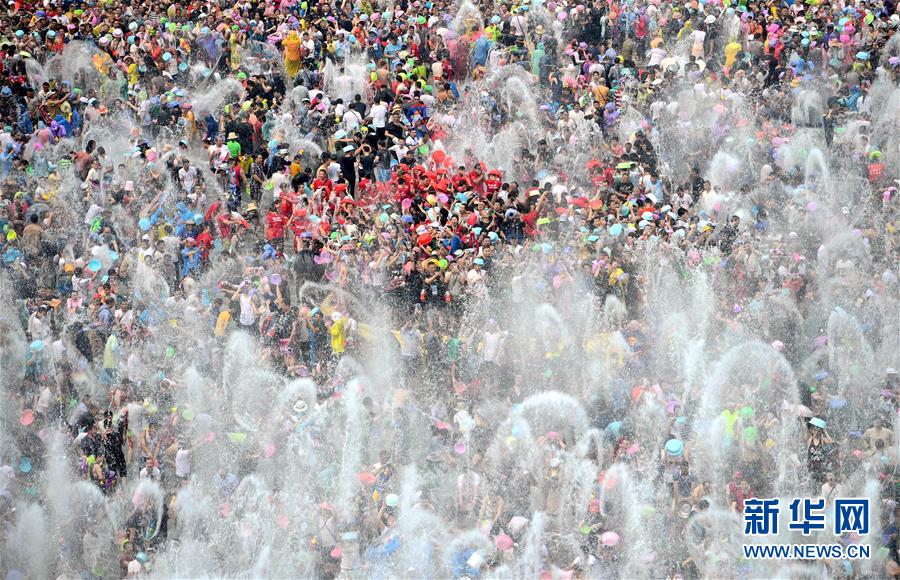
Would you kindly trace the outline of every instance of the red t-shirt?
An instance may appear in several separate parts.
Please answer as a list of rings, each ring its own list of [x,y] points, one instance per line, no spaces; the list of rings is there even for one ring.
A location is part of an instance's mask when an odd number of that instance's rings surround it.
[[[466,175],[462,174],[457,174],[453,176],[452,181],[454,186],[457,191],[462,191],[469,190],[472,186],[470,179]]]
[[[219,231],[222,238],[230,238],[232,234],[232,229],[231,224],[226,222],[231,215],[227,212],[223,212],[216,217],[216,221],[219,227]]]
[[[204,221],[208,221],[212,220],[214,215],[215,216],[218,212],[221,206],[221,202],[217,200],[207,209],[204,215]]]
[[[485,182],[483,174],[480,174],[473,170],[469,172],[468,177],[468,181],[472,184],[472,188],[474,193],[479,196],[483,196],[485,192]]]
[[[884,164],[879,162],[874,163],[870,163],[868,166],[868,178],[870,182],[877,182],[883,176],[885,168]]]
[[[498,177],[493,176],[489,176],[485,181],[486,187],[488,193],[493,193],[500,190],[502,186],[502,180]]]
[[[729,494],[731,501],[736,502],[739,512],[743,512],[745,501],[756,497],[755,492],[751,489],[746,492],[739,486],[733,483],[729,483]]]
[[[268,211],[266,219],[266,238],[271,241],[272,240],[283,239],[288,219],[279,212]]]
[[[536,210],[532,210],[532,211],[522,215],[522,219],[525,225],[524,230],[526,235],[530,237],[535,237],[537,234],[536,224],[538,217],[538,213]]]
[[[320,188],[325,188],[326,193],[330,194],[332,190],[333,186],[333,182],[329,179],[321,180],[317,178],[312,182],[312,188],[314,192]]]
[[[299,237],[303,233],[308,230],[310,224],[306,218],[299,218],[295,217],[291,223],[290,227],[293,232],[295,236]]]
[[[213,244],[213,239],[211,234],[207,232],[202,232],[195,238],[196,240],[197,246],[201,248],[201,259],[204,260],[208,259],[208,256]]]

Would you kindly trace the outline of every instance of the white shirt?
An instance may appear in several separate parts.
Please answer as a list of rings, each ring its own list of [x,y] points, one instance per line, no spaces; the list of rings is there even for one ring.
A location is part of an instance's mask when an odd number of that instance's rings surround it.
[[[476,283],[482,280],[486,276],[483,270],[479,271],[474,268],[467,273],[467,283],[471,285]]]
[[[706,32],[701,30],[695,30],[692,34],[694,46],[697,47],[702,48],[705,40]]]
[[[129,310],[122,313],[118,320],[119,324],[120,324],[130,331],[133,324],[134,314],[133,310]]]
[[[156,250],[151,246],[144,248],[139,248],[139,262],[143,263],[147,256],[152,258],[156,254]]]
[[[398,159],[402,159],[406,154],[409,148],[403,143],[399,143],[390,147],[389,151],[393,152]]]
[[[431,66],[432,70],[432,74],[435,79],[443,78],[443,67],[441,62],[434,62]],[[494,51],[498,53],[500,51]]]
[[[149,479],[157,481],[161,479],[161,472],[158,467],[154,467],[150,471],[146,466],[139,472],[140,479],[144,480]]]
[[[693,201],[692,197],[689,193],[685,191],[682,195],[677,194],[673,196],[672,200],[674,207],[676,210],[680,208],[689,209]]]
[[[522,36],[527,28],[527,18],[520,15],[514,15],[510,20],[510,25],[512,29],[514,36]]]
[[[650,48],[650,57],[648,62],[648,66],[659,66],[663,59],[665,59],[667,55],[666,49],[660,47]]]
[[[191,462],[190,451],[182,449],[176,452],[175,461],[175,472],[177,477],[185,478],[189,476],[191,472]]]
[[[386,126],[387,112],[388,112],[387,108],[383,103],[379,102],[373,106],[370,112],[372,119],[374,128],[383,128]]]
[[[244,326],[251,326],[256,320],[256,313],[253,305],[252,298],[249,294],[242,294],[239,296],[240,306],[240,312],[239,321]]]
[[[348,109],[343,115],[342,120],[347,131],[351,133],[355,132],[359,127],[362,119],[358,113],[352,109]]]
[[[215,144],[210,146],[208,154],[214,168],[220,168],[223,164],[225,160],[227,160],[230,154],[225,143],[220,146]]]
[[[47,386],[41,392],[39,396],[38,400],[35,405],[36,410],[41,413],[46,413],[49,408],[51,402],[53,397],[53,394]]]
[[[99,206],[95,204],[92,204],[86,214],[83,223],[86,225],[91,225],[95,217],[103,211],[103,207]]]
[[[193,190],[196,181],[197,169],[190,165],[186,170],[183,166],[178,172],[178,175],[185,190],[189,192]]]
[[[86,181],[93,183],[99,183],[101,180],[102,174],[100,169],[93,167],[91,167],[86,176]]]
[[[341,168],[340,164],[335,161],[332,161],[327,168],[327,174],[330,180],[336,181],[340,172]]]
[[[495,362],[499,355],[500,349],[502,344],[503,334],[502,332],[485,332],[483,339],[482,357],[485,362]]]
[[[401,331],[401,357],[414,358],[419,357],[420,351],[420,336],[417,330],[405,330]]]
[[[40,319],[36,313],[33,313],[29,319],[27,325],[27,329],[33,340],[41,339],[45,339],[46,330],[46,326]]]

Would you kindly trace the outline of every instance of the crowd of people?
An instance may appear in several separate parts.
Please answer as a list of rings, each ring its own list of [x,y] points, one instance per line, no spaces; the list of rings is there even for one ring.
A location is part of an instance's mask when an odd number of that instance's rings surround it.
[[[872,541],[874,560],[809,562],[835,577],[900,576],[900,451],[893,428],[898,404],[897,225],[900,167],[900,15],[894,2],[591,0],[298,2],[10,0],[0,20],[0,101],[2,428],[0,499],[0,570],[7,578],[190,575],[182,561],[208,553],[203,574],[477,578],[502,573],[547,577],[766,577],[773,573],[731,553],[746,499],[786,494],[830,499],[877,491],[873,538],[841,537],[842,542]]]

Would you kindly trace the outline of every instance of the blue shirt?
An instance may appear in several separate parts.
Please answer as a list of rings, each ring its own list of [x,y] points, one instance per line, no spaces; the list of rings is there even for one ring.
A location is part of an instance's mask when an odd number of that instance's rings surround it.
[[[473,61],[475,65],[485,65],[487,60],[490,49],[493,43],[483,35],[475,42],[473,53]]]
[[[211,142],[219,132],[219,126],[218,122],[213,115],[207,115],[204,119],[207,129],[206,136]]]
[[[99,310],[98,319],[99,323],[102,328],[109,328],[111,324],[112,317],[112,313],[109,307],[105,305]]]
[[[200,266],[200,257],[201,253],[199,248],[195,247],[185,247],[180,251],[183,259],[183,263],[181,271],[182,276],[188,276],[192,271],[199,270]]]
[[[450,252],[453,253],[458,250],[462,248],[462,240],[458,234],[454,234],[450,241]]]

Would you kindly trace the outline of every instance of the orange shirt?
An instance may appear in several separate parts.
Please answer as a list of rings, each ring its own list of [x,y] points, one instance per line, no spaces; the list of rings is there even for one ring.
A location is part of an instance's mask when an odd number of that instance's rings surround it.
[[[296,61],[300,60],[301,56],[301,48],[302,44],[300,38],[294,35],[292,35],[282,41],[285,52],[285,57],[287,60]]]

